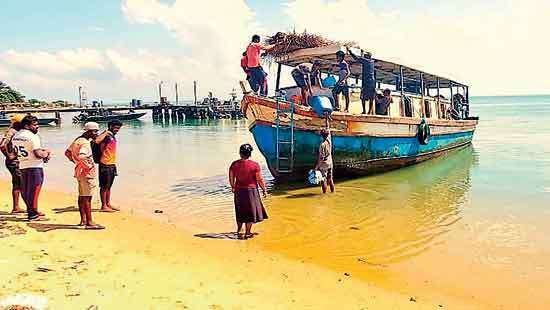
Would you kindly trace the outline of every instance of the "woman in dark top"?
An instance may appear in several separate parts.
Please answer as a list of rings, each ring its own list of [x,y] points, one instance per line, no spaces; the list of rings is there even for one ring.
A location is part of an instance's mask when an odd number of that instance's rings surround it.
[[[229,179],[234,197],[235,209],[237,225],[237,235],[242,239],[241,231],[243,222],[245,225],[245,233],[244,238],[247,239],[254,236],[251,232],[252,224],[260,222],[268,218],[267,214],[260,198],[258,190],[258,185],[262,190],[263,196],[266,197],[266,185],[260,171],[260,167],[258,163],[249,159],[253,150],[251,144],[242,144],[239,151],[241,159],[234,161],[231,165],[229,171]]]

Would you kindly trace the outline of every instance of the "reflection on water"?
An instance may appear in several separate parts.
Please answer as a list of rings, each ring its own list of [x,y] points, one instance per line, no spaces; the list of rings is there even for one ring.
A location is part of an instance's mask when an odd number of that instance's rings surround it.
[[[361,259],[375,265],[387,265],[421,253],[439,240],[438,236],[448,231],[454,223],[460,220],[461,207],[470,187],[470,168],[477,163],[478,157],[470,146],[441,158],[412,167],[389,173],[344,182],[337,184],[337,192],[331,195],[319,196],[320,188],[310,188],[293,191],[285,191],[285,194],[272,197],[268,202],[270,214],[278,220],[262,228],[263,232],[270,237],[259,240],[268,247],[274,247],[292,256],[306,256],[313,260],[340,267]]]

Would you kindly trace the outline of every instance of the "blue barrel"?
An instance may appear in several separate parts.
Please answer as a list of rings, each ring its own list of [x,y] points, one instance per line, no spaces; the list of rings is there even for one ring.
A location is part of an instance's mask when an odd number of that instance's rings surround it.
[[[137,99],[136,102],[136,106],[138,106],[138,107],[142,105],[142,100],[141,99]]]
[[[336,82],[336,78],[333,76],[331,75],[322,80],[322,86],[326,88],[331,88],[335,86]]]
[[[320,117],[324,117],[324,113],[326,113],[331,114],[333,111],[333,107],[329,98],[325,96],[314,96],[310,98],[309,103],[310,105],[319,116]]]

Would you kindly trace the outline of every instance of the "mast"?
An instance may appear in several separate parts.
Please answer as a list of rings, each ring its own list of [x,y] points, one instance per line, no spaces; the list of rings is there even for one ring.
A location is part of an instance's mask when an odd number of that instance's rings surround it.
[[[178,85],[179,84],[175,83],[175,95],[176,105],[179,105],[178,88]]]
[[[194,89],[194,105],[197,105],[197,81],[193,81]]]
[[[400,82],[401,100],[401,116],[405,116],[405,111],[404,92],[404,81],[403,66],[400,65],[399,70],[400,68],[400,77],[399,75]]]

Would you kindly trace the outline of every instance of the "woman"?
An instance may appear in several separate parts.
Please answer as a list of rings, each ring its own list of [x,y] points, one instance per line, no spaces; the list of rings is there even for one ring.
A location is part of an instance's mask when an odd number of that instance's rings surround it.
[[[237,226],[237,234],[240,240],[242,238],[241,231],[243,222],[246,225],[244,239],[252,238],[253,234],[251,232],[252,224],[260,222],[268,218],[267,214],[264,208],[258,192],[258,185],[262,190],[264,198],[266,195],[266,187],[265,182],[260,172],[260,167],[258,163],[249,159],[253,149],[250,144],[242,144],[239,151],[241,159],[233,162],[230,167],[229,172],[229,179],[234,197]]]

